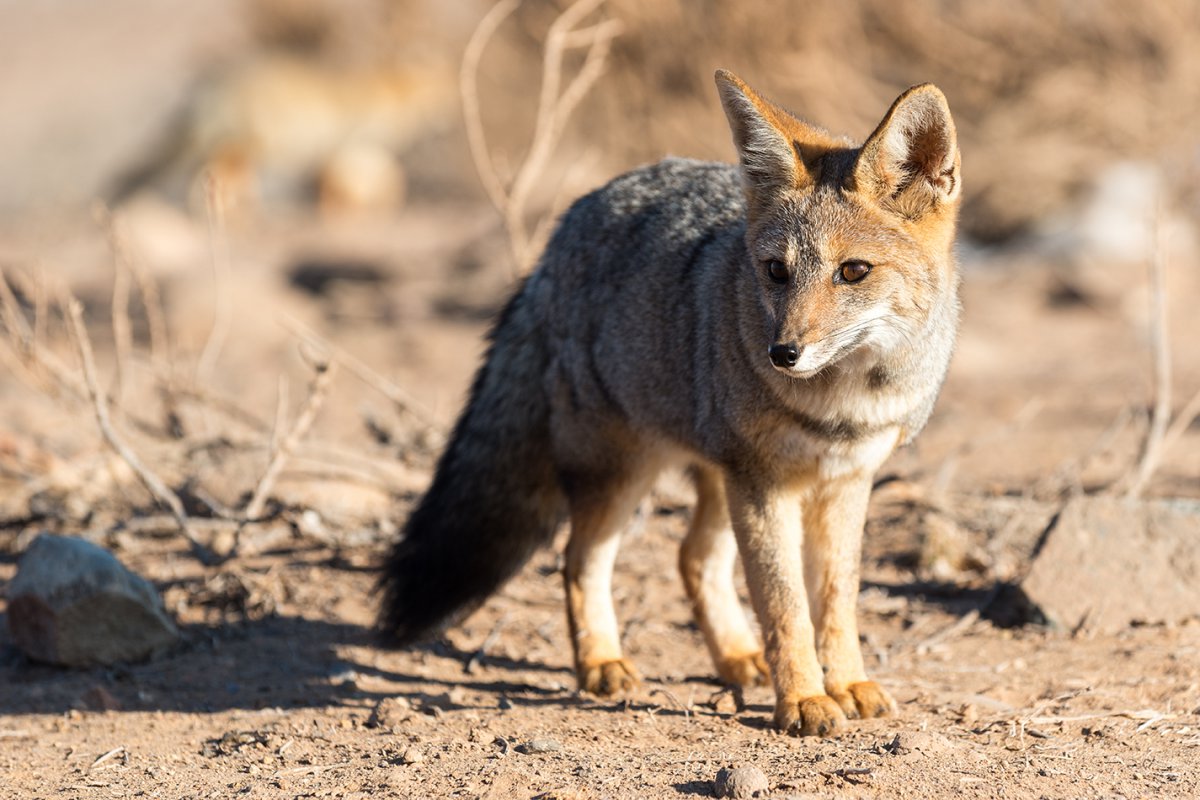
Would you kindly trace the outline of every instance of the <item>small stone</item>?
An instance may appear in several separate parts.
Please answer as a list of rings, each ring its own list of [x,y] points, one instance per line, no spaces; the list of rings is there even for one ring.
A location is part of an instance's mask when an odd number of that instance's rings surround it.
[[[372,711],[366,723],[367,728],[376,728],[391,729],[396,727],[411,716],[411,702],[405,697],[400,696],[396,697],[387,697],[380,700]]]
[[[142,660],[165,650],[178,640],[178,633],[152,584],[127,569],[108,551],[83,539],[43,534],[35,539],[19,560],[17,573],[8,586],[8,624],[16,645],[31,659],[66,666],[108,665],[120,662]]]
[[[736,695],[733,689],[723,689],[712,696],[709,702],[710,706],[715,713],[722,715],[727,715],[731,716],[739,712],[739,708]]]
[[[946,737],[931,731],[903,730],[895,735],[889,744],[884,746],[892,755],[906,757],[910,759],[923,759],[927,758],[942,759],[950,757],[959,750],[953,741]]]
[[[561,751],[562,747],[558,741],[553,739],[534,739],[517,746],[517,751],[526,754],[537,754]]]
[[[401,762],[405,764],[410,765],[421,763],[424,759],[423,753],[417,747],[409,746],[404,752],[401,757]]]
[[[738,800],[745,798],[765,797],[769,790],[769,785],[765,774],[757,768],[751,767],[723,768],[719,770],[713,784],[715,796],[719,798],[734,798]]]

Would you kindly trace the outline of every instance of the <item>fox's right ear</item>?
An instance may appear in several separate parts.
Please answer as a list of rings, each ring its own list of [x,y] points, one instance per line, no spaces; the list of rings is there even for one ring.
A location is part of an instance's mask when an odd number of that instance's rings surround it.
[[[755,195],[767,195],[781,189],[799,186],[810,182],[811,164],[834,145],[827,133],[801,121],[785,110],[765,99],[735,75],[725,70],[717,70],[715,80],[739,156],[748,191]]]

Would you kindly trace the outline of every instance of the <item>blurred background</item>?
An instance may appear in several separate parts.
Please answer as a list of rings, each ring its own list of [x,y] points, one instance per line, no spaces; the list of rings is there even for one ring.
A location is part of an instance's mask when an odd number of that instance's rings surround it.
[[[212,481],[212,493],[232,504],[262,467],[263,450],[251,448],[240,478],[224,456],[202,464],[170,442],[217,434],[213,410],[186,405],[198,387],[232,396],[266,428],[276,409],[297,414],[312,368],[297,352],[301,340],[354,355],[379,381],[339,378],[315,427],[318,436],[416,467],[406,481],[386,471],[377,511],[393,500],[395,486],[421,487],[438,437],[420,438],[451,423],[482,350],[482,330],[569,200],[632,166],[669,155],[733,161],[728,131],[711,82],[714,68],[727,67],[803,118],[862,141],[903,88],[930,80],[945,90],[958,127],[966,181],[960,248],[965,277],[966,325],[939,416],[912,458],[949,463],[964,486],[1019,492],[1066,468],[1074,483],[1094,488],[1116,483],[1135,459],[1155,400],[1149,265],[1165,263],[1175,412],[1200,385],[1200,363],[1191,347],[1200,292],[1195,226],[1200,190],[1200,6],[1190,0],[1015,0],[1008,2],[846,0],[840,3],[689,0],[533,0],[497,4],[475,0],[43,0],[0,4],[0,176],[0,265],[12,289],[0,394],[9,421],[6,480],[21,487],[42,470],[32,453],[73,460],[99,443],[58,423],[87,407],[30,356],[20,330],[75,369],[64,316],[55,301],[67,286],[81,300],[115,410],[135,412],[132,427],[178,476]],[[1180,445],[1159,470],[1159,492],[1197,494],[1198,448]],[[24,490],[8,496],[19,511],[33,494]]]
[[[696,2],[607,0],[580,27],[608,18],[620,24],[605,70],[568,129],[558,158],[574,164],[586,153],[585,173],[571,176],[581,187],[667,153],[728,160],[731,149],[710,79],[715,66],[732,68],[796,114],[861,140],[899,90],[917,82],[935,81],[951,99],[969,172],[963,223],[971,242],[993,245],[1044,232],[1084,212],[1099,193],[1165,192],[1181,213],[1195,214],[1198,165],[1196,123],[1200,100],[1199,9],[1187,0],[1152,0],[1134,5],[1113,0],[1019,0],[1009,3],[858,0],[842,3]],[[0,90],[7,112],[0,126],[0,209],[8,226],[149,192],[179,204],[198,172],[213,166],[254,177],[266,213],[315,205],[337,158],[353,161],[349,140],[364,140],[399,163],[405,186],[379,187],[363,204],[404,197],[409,204],[482,199],[464,140],[457,77],[466,40],[491,4],[474,0],[217,0],[185,7],[155,0],[49,0],[0,6],[0,43],[6,55]],[[480,63],[481,106],[493,148],[512,163],[530,143],[546,31],[568,2],[526,0],[496,31]],[[585,47],[567,52],[566,69],[578,65]],[[372,156],[359,152],[364,171]]]

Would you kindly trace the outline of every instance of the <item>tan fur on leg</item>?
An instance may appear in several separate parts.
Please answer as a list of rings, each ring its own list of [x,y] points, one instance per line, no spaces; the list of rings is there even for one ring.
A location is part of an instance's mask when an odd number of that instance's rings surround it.
[[[697,495],[697,503],[688,532],[680,548],[679,567],[685,588],[719,676],[726,683],[742,686],[766,684],[768,678],[768,669],[760,647],[749,625],[734,587],[734,572],[737,554],[736,541],[729,523],[728,508],[721,476],[710,468],[696,466],[694,473]]]

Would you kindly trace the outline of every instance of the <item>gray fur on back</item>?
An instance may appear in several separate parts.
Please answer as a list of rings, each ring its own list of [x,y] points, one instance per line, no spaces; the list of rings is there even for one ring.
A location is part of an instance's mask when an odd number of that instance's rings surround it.
[[[735,166],[682,159],[669,159],[625,174],[576,202],[566,213],[526,289],[533,313],[543,320],[552,358],[546,385],[558,413],[579,423],[565,426],[569,433],[581,433],[585,424],[616,423],[650,441],[669,442],[731,470],[763,458],[766,452],[756,433],[764,416],[779,418],[779,429],[794,429],[813,440],[814,453],[834,439],[856,438],[883,424],[863,425],[838,411],[848,395],[867,391],[868,375],[850,363],[837,365],[811,380],[801,381],[774,374],[765,357],[772,336],[757,298],[746,241],[746,207],[739,170]],[[953,346],[953,328],[929,332],[938,344],[891,366],[896,391],[915,395],[902,414],[886,424],[903,424],[913,436],[929,415]]]

